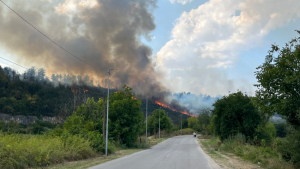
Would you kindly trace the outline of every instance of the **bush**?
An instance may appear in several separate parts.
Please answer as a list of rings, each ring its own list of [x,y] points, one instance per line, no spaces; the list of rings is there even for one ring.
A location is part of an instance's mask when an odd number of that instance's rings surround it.
[[[274,123],[276,130],[276,136],[279,137],[283,137],[281,138],[286,137],[287,133],[287,124],[285,123],[276,123],[275,125]]]
[[[248,139],[253,139],[255,132],[255,130],[261,121],[260,116],[258,112],[258,109],[254,106],[252,102],[251,97],[245,94],[245,96],[242,92],[238,92],[228,95],[230,96],[224,96],[220,99],[216,101],[213,105],[215,107],[212,113],[212,123],[214,126],[214,134],[220,136],[221,141],[225,140],[230,136],[239,133],[243,133]]]
[[[271,147],[266,146],[266,147],[253,146],[246,142],[245,136],[241,134],[238,134],[234,137],[229,137],[228,139],[224,140],[220,147],[219,146],[220,151],[230,152],[242,158],[253,162],[254,163],[258,163],[259,161],[262,166],[270,166],[270,163],[274,161],[280,161],[281,165],[279,166],[283,166],[284,169],[286,165],[288,169],[289,167],[290,169],[291,165],[287,163],[284,163],[280,158],[276,149],[277,145],[281,145],[277,139],[276,141],[276,146]]]
[[[105,152],[105,141],[103,141],[103,137],[102,134],[99,133],[95,131],[91,132],[89,132],[86,136],[86,137],[90,142],[92,147],[98,152],[106,153]],[[107,150],[109,154],[110,154],[116,151],[116,146],[110,141],[108,142],[108,146]]]
[[[287,160],[285,161],[290,161],[296,164],[296,166],[300,167],[300,131],[298,130],[292,129],[288,135],[287,135],[286,139],[282,139],[282,143],[278,146],[279,151],[282,153],[283,159]]]
[[[53,136],[47,135],[43,136],[37,135],[33,136],[31,135],[27,135],[13,134],[11,135],[0,133],[0,168],[24,168],[41,166],[45,166],[51,164],[60,163],[66,160],[75,160],[82,159],[90,157],[97,155],[91,146],[90,147],[90,142],[80,137],[66,134],[62,137]]]
[[[259,143],[264,146],[266,145],[270,145],[272,143],[276,136],[276,129],[274,125],[275,124],[273,124],[269,122],[264,126],[259,125],[257,129],[256,130],[256,134],[255,132],[256,138],[257,140],[258,138]]]
[[[184,128],[186,129],[182,129],[182,135],[192,135],[194,131],[193,129],[189,128]],[[175,131],[171,134],[175,136],[181,135],[181,128],[180,130]]]

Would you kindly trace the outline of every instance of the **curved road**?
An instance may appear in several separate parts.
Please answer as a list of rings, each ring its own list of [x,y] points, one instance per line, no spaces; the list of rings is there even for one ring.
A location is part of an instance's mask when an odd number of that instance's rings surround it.
[[[214,169],[218,167],[204,152],[200,147],[196,139],[191,135],[186,136],[179,136],[171,138],[155,146],[150,149],[146,150],[114,160],[93,167],[90,169],[153,169]]]

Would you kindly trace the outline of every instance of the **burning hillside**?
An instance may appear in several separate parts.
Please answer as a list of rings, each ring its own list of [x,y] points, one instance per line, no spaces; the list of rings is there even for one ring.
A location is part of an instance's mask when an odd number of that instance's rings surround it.
[[[181,111],[177,110],[176,109],[169,106],[160,102],[156,101],[155,102],[155,103],[165,108],[167,108],[173,111],[181,113],[189,116],[196,117],[198,117],[193,114],[189,113],[185,111]]]

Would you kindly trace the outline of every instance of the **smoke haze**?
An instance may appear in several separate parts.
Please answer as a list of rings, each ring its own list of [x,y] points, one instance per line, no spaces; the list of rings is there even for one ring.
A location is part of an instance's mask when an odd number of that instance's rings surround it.
[[[156,6],[156,0],[87,0],[83,1],[77,0],[66,0],[62,1],[54,0],[29,0],[31,1],[3,0],[23,17],[60,45],[72,53],[92,66],[86,64],[71,56],[52,43],[19,18],[1,3],[0,8],[0,24],[1,28],[0,35],[0,43],[2,47],[9,52],[17,56],[17,60],[21,63],[28,65],[36,65],[47,68],[47,75],[62,73],[66,73],[76,75],[82,75],[89,74],[95,81],[99,80],[102,86],[106,86],[107,70],[113,68],[111,79],[112,86],[119,87],[125,84],[132,86],[135,92],[145,95],[150,95],[156,93],[161,93],[166,91],[158,82],[160,75],[154,71],[154,66],[151,59],[152,53],[152,49],[145,45],[140,40],[141,35],[147,39],[151,40],[149,33],[155,29],[154,18],[151,12]]]

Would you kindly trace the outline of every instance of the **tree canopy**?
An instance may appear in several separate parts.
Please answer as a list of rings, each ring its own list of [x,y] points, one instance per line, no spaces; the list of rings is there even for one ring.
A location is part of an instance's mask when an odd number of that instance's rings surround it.
[[[277,45],[273,45],[269,53],[266,57],[265,62],[261,66],[257,67],[256,76],[258,81],[256,94],[255,103],[259,108],[260,112],[266,114],[270,117],[275,113],[282,115],[286,118],[289,123],[296,127],[300,126],[300,62],[300,37],[293,39],[284,47],[280,49]],[[296,32],[300,34],[300,30]]]
[[[117,92],[116,92],[110,96],[109,101],[110,102],[109,107],[109,127],[110,133],[109,131],[109,136],[114,138],[126,145],[129,146],[137,139],[139,132],[139,131],[142,126],[144,121],[142,109],[141,111],[141,101],[134,98],[131,88],[125,85],[124,84],[123,91]]]
[[[154,109],[152,116],[149,116],[148,119],[148,129],[152,134],[158,133],[159,125],[159,114],[160,116],[160,129],[163,130],[167,130],[171,128],[171,123],[170,118],[168,118],[165,111],[161,109],[156,109],[155,111]]]
[[[256,128],[260,122],[260,116],[257,110],[254,106],[250,97],[245,95],[241,92],[237,92],[229,95],[230,96],[224,96],[220,99],[216,101],[213,106],[216,108],[212,112],[214,128],[215,130],[215,134],[219,135],[222,141],[230,136],[234,136],[238,133],[241,133],[248,137],[253,138]]]

